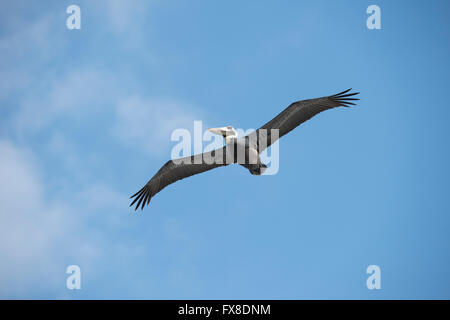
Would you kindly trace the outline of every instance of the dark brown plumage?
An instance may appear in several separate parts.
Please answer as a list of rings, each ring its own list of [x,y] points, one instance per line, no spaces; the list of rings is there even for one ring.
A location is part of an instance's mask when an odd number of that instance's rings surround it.
[[[360,93],[347,93],[352,89],[348,89],[340,93],[330,96],[320,98],[298,101],[293,103],[273,119],[254,132],[245,137],[233,140],[233,146],[245,144],[245,148],[254,149],[259,153],[276,141],[271,135],[271,130],[278,130],[278,139],[285,135],[304,122],[321,112],[336,107],[348,107],[356,104],[352,102],[360,99],[352,97]],[[235,155],[232,159],[226,159],[226,146],[209,152],[179,159],[169,161],[148,181],[146,185],[130,198],[134,198],[130,205],[132,206],[136,203],[135,210],[148,204],[153,196],[170,184],[193,175],[208,171],[215,168],[227,165],[231,163],[237,163]],[[266,166],[261,163],[256,164],[238,163],[249,169],[252,174],[261,174],[260,169]]]
[[[319,113],[329,109],[341,106],[348,107],[356,104],[350,101],[355,101],[360,99],[351,97],[360,93],[358,92],[345,94],[352,89],[349,89],[334,95],[320,98],[297,101],[290,105],[278,115],[255,132],[250,134],[256,134],[258,143],[260,146],[259,139],[266,139],[266,147],[268,147],[276,141],[270,135],[271,129],[279,129],[278,139],[282,137],[301,124]],[[261,152],[266,148],[262,147],[259,151]]]

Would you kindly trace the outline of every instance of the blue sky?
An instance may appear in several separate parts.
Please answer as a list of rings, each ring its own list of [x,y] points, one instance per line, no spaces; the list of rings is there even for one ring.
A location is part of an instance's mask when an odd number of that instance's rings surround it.
[[[112,1],[3,1],[0,16],[0,297],[59,299],[141,298],[158,299],[188,298],[333,299],[450,298],[450,232],[448,123],[449,43],[448,1],[349,1]],[[352,87],[361,93],[358,107],[336,109],[321,114],[280,140],[280,171],[274,176],[255,177],[239,166],[222,168],[178,182],[162,191],[143,212],[136,214],[128,206],[130,197],[170,158],[172,129],[191,128],[194,120],[202,120],[205,127],[230,125],[246,129],[261,126],[293,101],[333,94]],[[382,30],[366,29],[366,8],[372,4],[380,5]],[[366,268],[373,263],[381,267],[381,290],[366,289]],[[82,290],[66,290],[67,265],[80,265]],[[81,30],[66,29],[67,7],[73,3],[81,7]]]

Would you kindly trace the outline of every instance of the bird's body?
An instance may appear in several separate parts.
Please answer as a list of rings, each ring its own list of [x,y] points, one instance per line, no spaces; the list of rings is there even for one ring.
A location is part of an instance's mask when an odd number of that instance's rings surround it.
[[[260,175],[265,171],[266,165],[262,163],[260,158],[256,143],[251,142],[248,136],[240,138],[234,138],[230,140],[226,145],[227,159],[232,159],[231,163],[239,164],[248,169],[252,175]]]
[[[351,89],[331,96],[294,102],[277,116],[257,130],[244,137],[238,138],[235,130],[232,126],[208,129],[212,132],[224,136],[226,146],[212,151],[183,158],[168,161],[148,182],[144,187],[130,198],[135,198],[129,206],[136,204],[135,209],[146,206],[154,195],[170,184],[193,175],[231,164],[239,164],[246,168],[254,175],[261,175],[267,167],[261,162],[260,155],[267,147],[302,123],[308,120],[315,115],[325,110],[341,106],[346,107],[355,104],[351,101],[360,99],[351,97],[359,93],[348,93]]]

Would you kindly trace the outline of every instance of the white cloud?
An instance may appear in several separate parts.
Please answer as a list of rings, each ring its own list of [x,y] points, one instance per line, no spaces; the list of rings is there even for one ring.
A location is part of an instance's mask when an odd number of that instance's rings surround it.
[[[106,11],[108,19],[109,25],[115,32],[121,33],[133,26],[134,26],[137,20],[141,22],[145,17],[151,1],[147,1],[137,0],[131,3],[126,0],[108,0],[101,5],[103,11]]]
[[[17,16],[7,20],[10,25],[7,35],[0,38],[0,49],[5,56],[17,59],[28,55],[30,53],[26,50],[31,47],[37,47],[45,50],[37,53],[41,59],[46,53],[47,53],[51,43],[54,39],[52,36],[51,28],[53,20],[53,15],[46,15],[36,20],[26,20],[22,17],[17,17]]]
[[[56,8],[46,10],[44,15],[28,18],[20,14],[17,8],[10,8],[14,14],[6,20],[9,31],[0,38],[0,48],[2,55],[0,65],[4,67],[0,84],[0,99],[4,99],[0,107],[8,110],[2,120],[0,134],[24,142],[31,136],[45,130],[51,130],[52,125],[63,121],[82,120],[105,116],[116,115],[109,123],[103,122],[101,130],[108,130],[113,133],[112,137],[128,145],[154,153],[165,152],[170,145],[170,135],[173,129],[181,127],[191,128],[194,120],[201,119],[201,115],[192,105],[171,97],[156,98],[152,95],[140,93],[139,85],[133,85],[134,78],[119,71],[101,69],[96,65],[85,63],[76,67],[69,64],[54,66],[47,64],[53,58],[68,55],[66,44],[70,38],[60,16],[65,14],[64,7],[58,15]],[[100,34],[111,27],[117,32],[116,36],[141,48],[149,41],[141,29],[150,8],[156,1],[135,1],[131,6],[128,1],[114,0],[85,4],[80,9],[94,11],[104,22],[102,26],[93,31]],[[76,154],[78,146],[72,146],[70,155]],[[14,99],[5,99],[12,93],[16,94]]]
[[[2,76],[0,79],[0,99],[17,90],[23,90],[40,82],[36,77],[35,71],[46,63],[54,58],[56,54],[64,44],[64,40],[61,36],[62,32],[56,32],[53,27],[55,19],[53,15],[47,14],[35,20],[26,20],[24,17],[12,15],[6,19],[6,26],[4,36],[0,36],[0,51],[1,53],[0,66],[2,70]]]
[[[27,288],[29,283],[34,283],[39,280],[38,274],[45,270],[54,270],[54,260],[49,258],[55,242],[61,236],[61,232],[69,221],[64,216],[63,209],[55,205],[46,203],[43,197],[43,189],[36,173],[37,169],[26,159],[30,159],[30,153],[17,149],[10,143],[6,141],[0,141],[0,179],[1,183],[0,188],[0,258],[1,262],[0,267],[0,296],[19,296],[24,288]]]
[[[6,20],[12,25],[0,38],[2,77],[0,81],[0,109],[7,110],[1,120],[0,137],[0,298],[65,298],[65,266],[76,263],[95,274],[102,261],[124,261],[142,258],[148,251],[148,246],[125,243],[130,237],[117,239],[117,233],[107,231],[124,229],[137,220],[130,219],[127,207],[129,195],[120,194],[97,176],[91,156],[107,157],[107,148],[91,151],[83,145],[85,137],[74,139],[70,132],[66,132],[63,124],[74,123],[76,134],[86,129],[86,123],[90,120],[101,122],[101,129],[111,134],[111,140],[119,140],[125,144],[155,153],[170,147],[170,134],[174,128],[192,126],[194,120],[202,118],[192,105],[170,98],[155,98],[145,93],[129,94],[133,85],[123,72],[99,69],[95,64],[86,61],[75,67],[71,64],[49,63],[53,58],[71,57],[67,52],[64,21],[53,9],[34,20],[18,14],[16,21]],[[117,31],[117,37],[129,38],[128,29],[136,27],[136,15],[143,17],[140,6],[131,6],[125,1],[113,3],[107,8],[109,2],[103,2],[112,25]],[[171,236],[178,233],[176,225],[170,224],[165,232]],[[139,33],[133,35],[133,45],[140,46]],[[71,176],[60,174],[63,170],[70,171]],[[129,12],[121,12],[121,6],[125,6]],[[55,168],[45,169],[55,164]]]
[[[103,258],[102,250],[105,246],[102,239],[97,239],[90,235],[89,221],[101,219],[106,228],[116,228],[122,224],[119,216],[103,214],[99,216],[96,212],[111,212],[125,197],[105,186],[93,184],[69,198],[62,194],[53,194],[48,197],[33,156],[30,152],[18,148],[8,141],[0,140],[0,221],[0,297],[17,298],[38,297],[64,297],[65,266],[74,262],[88,269],[95,270],[92,265]],[[110,244],[112,248],[116,244]]]
[[[173,130],[177,128],[192,128],[194,120],[201,120],[203,115],[199,109],[188,103],[171,98],[157,98],[136,94],[130,95],[124,87],[124,79],[117,79],[110,73],[92,68],[71,69],[66,73],[57,77],[50,77],[42,79],[39,87],[30,90],[19,99],[17,108],[13,112],[6,126],[9,133],[13,133],[17,137],[22,138],[51,127],[56,122],[91,118],[103,115],[112,116],[110,124],[102,121],[102,125],[107,125],[101,130],[110,130],[113,134],[112,138],[116,138],[127,145],[142,149],[153,154],[158,154],[166,150],[170,145],[170,137]],[[52,144],[59,143],[59,148],[63,148],[61,141],[51,140]]]
[[[35,88],[25,94],[19,102],[19,106],[11,121],[11,129],[20,135],[31,133],[44,128],[63,117],[70,120],[70,117],[78,117],[95,112],[103,108],[108,108],[113,109],[113,105],[116,95],[120,93],[119,84],[114,83],[113,79],[103,72],[93,69],[74,69],[59,77],[41,79],[42,84],[37,88]]]
[[[199,109],[188,103],[171,98],[156,98],[138,95],[129,95],[123,88],[121,81],[113,78],[110,74],[94,69],[76,69],[59,78],[47,79],[46,90],[38,90],[30,92],[21,99],[7,126],[9,132],[13,132],[16,137],[22,138],[34,133],[51,127],[55,122],[68,121],[75,119],[87,119],[104,115],[110,116],[111,122],[102,122],[102,130],[108,130],[112,133],[112,137],[129,146],[144,150],[151,154],[160,154],[167,151],[170,146],[170,137],[173,130],[179,128],[185,128],[192,129],[194,120],[201,120],[203,116]],[[62,141],[62,137],[54,136],[50,141],[52,148],[67,149],[68,141]],[[71,145],[67,156],[76,154],[75,146]]]
[[[159,154],[164,150],[170,146],[170,138],[173,130],[179,128],[192,128],[194,121],[201,119],[201,114],[193,107],[185,103],[169,99],[144,99],[138,96],[132,96],[121,101],[118,105],[116,110],[117,118],[117,126],[115,131],[118,137],[123,141],[128,144],[142,148],[148,152],[154,154]]]

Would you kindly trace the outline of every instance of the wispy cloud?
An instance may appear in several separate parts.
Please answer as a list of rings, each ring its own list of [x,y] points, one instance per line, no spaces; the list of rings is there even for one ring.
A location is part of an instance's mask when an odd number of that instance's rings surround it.
[[[201,112],[191,105],[172,99],[158,99],[150,98],[146,99],[136,95],[127,98],[118,103],[116,110],[117,119],[116,134],[122,141],[133,146],[139,147],[152,154],[159,154],[169,146],[170,137],[173,130],[179,128],[192,128],[194,120],[201,119]]]
[[[94,182],[86,188],[82,188],[77,192],[72,192],[70,198],[64,192],[48,193],[35,157],[32,152],[18,148],[9,142],[1,139],[0,144],[0,179],[1,183],[0,188],[0,234],[0,298],[64,297],[69,293],[64,289],[65,269],[69,264],[77,264],[94,277],[98,269],[92,266],[104,259],[116,259],[115,247],[121,251],[122,257],[127,258],[127,250],[120,250],[129,246],[125,243],[116,243],[114,239],[108,239],[96,236],[92,225],[101,224],[103,230],[121,229],[127,226],[127,211],[122,210],[123,214],[117,214],[127,197],[120,194],[107,185]],[[131,255],[135,254],[132,248],[128,248]]]
[[[2,70],[2,76],[0,79],[0,98],[4,98],[13,93],[17,93],[22,90],[26,90],[38,83],[41,77],[36,74],[60,51],[65,42],[62,36],[63,30],[54,29],[55,17],[52,13],[48,13],[38,18],[26,20],[23,16],[17,15],[17,12],[12,9],[12,16],[2,18],[5,33],[0,38],[0,54],[1,52],[0,66]]]
[[[133,223],[128,208],[128,195],[122,193],[96,173],[97,166],[108,162],[107,155],[111,148],[131,147],[144,150],[151,156],[170,146],[170,133],[175,128],[192,126],[193,120],[201,118],[199,108],[174,97],[162,97],[155,92],[142,92],[140,87],[132,84],[137,81],[124,70],[111,70],[88,59],[73,64],[54,61],[72,61],[64,23],[65,7],[42,10],[42,15],[26,17],[14,6],[11,16],[2,16],[6,32],[0,35],[0,47],[2,75],[0,85],[0,196],[0,298],[61,298],[70,297],[64,287],[67,264],[79,264],[92,279],[102,278],[97,266],[104,261],[142,260],[147,253],[146,245],[116,239],[117,235]],[[115,36],[129,42],[128,48],[140,45],[145,30],[138,30],[136,21],[144,17],[148,2],[141,1],[132,6],[126,1],[108,1],[81,8],[105,13],[104,21],[108,26],[99,30],[111,30]],[[91,137],[101,136],[104,140],[92,151],[85,143]],[[174,232],[172,227],[164,232],[170,238]],[[137,31],[130,37],[129,30]]]
[[[110,105],[114,100],[114,92],[117,92],[116,87],[107,75],[95,69],[73,69],[63,75],[56,77],[49,77],[41,79],[40,85],[27,91],[19,102],[18,108],[13,115],[10,123],[12,130],[19,134],[31,134],[37,131],[45,128],[53,122],[63,119],[70,120],[70,117],[79,117],[88,113],[97,111],[109,103]],[[106,91],[113,94],[105,95]]]
[[[109,0],[100,2],[102,7],[98,9],[106,13],[106,18],[109,28],[115,32],[119,34],[123,34],[123,32],[132,30],[137,31],[135,27],[145,19],[151,6],[155,1],[147,1],[139,0],[135,1],[130,5],[130,1],[118,0]]]
[[[0,214],[2,223],[0,225],[0,258],[2,262],[0,266],[0,296],[20,297],[30,293],[31,288],[36,287],[40,279],[35,275],[55,272],[55,257],[52,253],[64,230],[71,224],[70,216],[64,216],[64,210],[52,201],[49,203],[45,201],[44,188],[38,177],[36,168],[31,162],[29,153],[16,148],[10,143],[6,141],[0,141],[0,182]],[[48,282],[41,285],[44,287],[53,283],[51,276]]]

